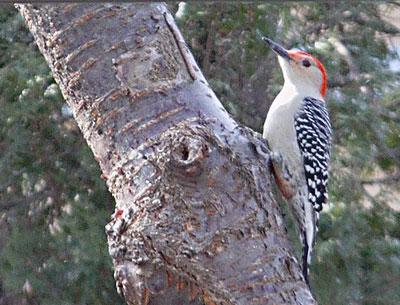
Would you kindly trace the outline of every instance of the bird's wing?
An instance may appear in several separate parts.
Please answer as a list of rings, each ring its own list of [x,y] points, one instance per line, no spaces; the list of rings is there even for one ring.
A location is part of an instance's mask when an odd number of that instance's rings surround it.
[[[304,168],[308,191],[308,199],[313,205],[315,211],[320,212],[323,206],[322,205],[328,201],[327,185],[330,156],[330,151],[332,134],[329,116],[324,101],[316,99],[310,97],[306,97],[295,117],[295,127],[297,140],[304,162]]]

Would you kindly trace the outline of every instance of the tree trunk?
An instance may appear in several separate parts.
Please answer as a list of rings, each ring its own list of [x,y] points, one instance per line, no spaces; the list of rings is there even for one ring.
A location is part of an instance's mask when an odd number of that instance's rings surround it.
[[[106,228],[110,253],[114,263],[116,285],[128,304],[316,304],[302,277],[288,241],[279,208],[272,194],[267,148],[260,136],[249,129],[238,125],[226,112],[201,73],[165,5],[157,3],[139,4],[70,4],[17,5],[35,39],[100,166],[109,189],[116,201],[116,210]]]

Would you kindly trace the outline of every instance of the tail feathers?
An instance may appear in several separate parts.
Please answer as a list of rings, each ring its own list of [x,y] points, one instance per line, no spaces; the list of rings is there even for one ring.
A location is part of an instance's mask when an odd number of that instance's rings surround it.
[[[303,243],[303,250],[302,263],[302,267],[303,275],[304,279],[308,286],[310,286],[309,281],[309,266],[311,259],[311,255],[312,245],[310,248],[307,240],[306,232],[303,232],[303,239],[302,237]]]
[[[293,213],[294,219],[297,224],[296,228],[300,236],[300,239],[303,247],[302,260],[302,268],[304,279],[309,286],[309,266],[311,262],[311,256],[315,242],[318,229],[319,214],[314,208],[313,204],[309,201],[305,195],[307,192],[303,190],[303,192],[299,192],[291,201],[291,205],[290,206]]]
[[[318,213],[314,213],[314,219],[313,223],[307,229],[306,225],[306,230],[302,232],[301,237],[301,238],[303,245],[302,267],[303,275],[305,280],[309,287],[309,268],[311,261],[312,252],[314,247],[316,238],[316,234],[318,231],[318,227],[316,224],[318,221]]]
[[[301,237],[303,244],[303,273],[305,281],[309,284],[309,277],[308,279],[309,271],[309,266],[311,262],[311,256],[313,248],[315,243],[318,226],[319,214],[314,208],[313,204],[307,200],[304,204],[304,213],[305,211],[304,226],[302,232]]]

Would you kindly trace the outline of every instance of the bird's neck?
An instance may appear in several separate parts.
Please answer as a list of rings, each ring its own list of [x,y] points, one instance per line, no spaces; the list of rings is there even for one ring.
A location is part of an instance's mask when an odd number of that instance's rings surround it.
[[[321,94],[320,89],[318,86],[316,86],[308,80],[306,79],[299,79],[294,82],[290,79],[286,78],[285,79],[284,85],[280,93],[281,94],[287,96],[298,96],[302,98],[308,97],[312,97],[314,98],[323,100],[323,98]]]

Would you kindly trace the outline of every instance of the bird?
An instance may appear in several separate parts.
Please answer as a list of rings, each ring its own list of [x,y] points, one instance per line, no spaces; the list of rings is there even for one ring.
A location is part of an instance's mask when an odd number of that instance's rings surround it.
[[[263,129],[263,136],[266,140],[271,152],[270,156],[272,172],[277,185],[283,196],[288,202],[290,212],[293,216],[303,248],[302,259],[302,271],[305,282],[309,285],[309,267],[318,229],[319,214],[328,200],[328,183],[332,136],[332,129],[325,99],[327,88],[327,76],[325,67],[318,59],[305,51],[294,49],[288,50],[264,35],[261,39],[276,53],[284,78],[283,87],[272,103],[266,117]]]

